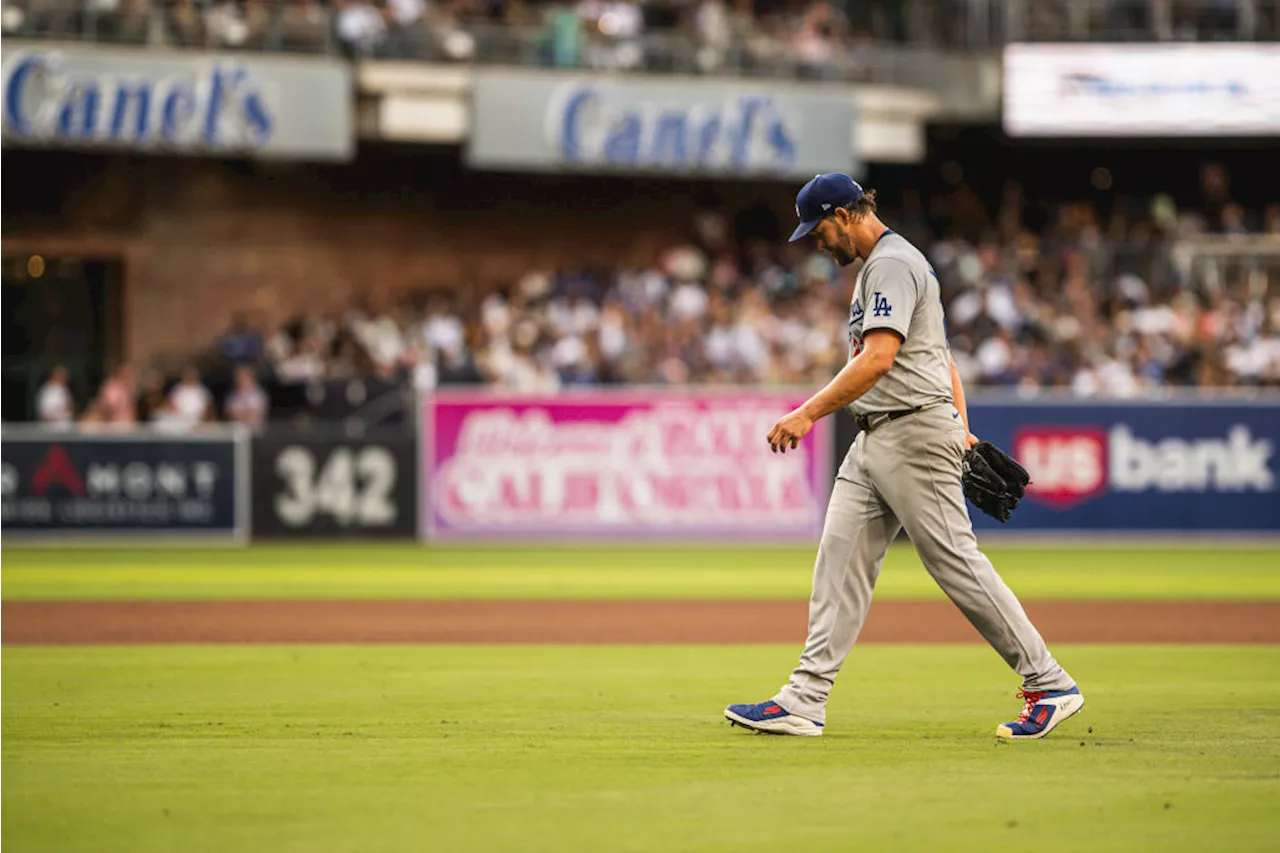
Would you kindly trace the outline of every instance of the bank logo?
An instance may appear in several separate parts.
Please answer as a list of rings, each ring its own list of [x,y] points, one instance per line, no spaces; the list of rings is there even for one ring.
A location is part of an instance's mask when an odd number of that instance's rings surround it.
[[[1105,433],[1099,428],[1076,428],[1032,427],[1014,433],[1013,454],[1027,469],[1032,481],[1027,490],[1028,497],[1058,509],[1067,509],[1102,492],[1106,485],[1107,450]]]
[[[1223,437],[1149,439],[1138,435],[1126,424],[1118,424],[1107,430],[1097,427],[1030,426],[1014,432],[1013,451],[1032,476],[1028,497],[1057,509],[1066,509],[1108,490],[1123,493],[1223,493],[1270,492],[1276,489],[1276,477],[1269,464],[1276,448],[1271,440],[1255,436],[1247,425],[1233,424]]]

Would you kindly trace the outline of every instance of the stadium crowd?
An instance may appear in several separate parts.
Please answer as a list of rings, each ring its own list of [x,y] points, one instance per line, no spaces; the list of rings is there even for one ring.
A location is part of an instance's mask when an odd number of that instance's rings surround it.
[[[1120,37],[1131,40],[1275,39],[1280,23],[1274,5],[1255,0],[567,0],[87,0],[5,0],[0,18],[6,36],[46,36],[225,49],[322,50],[338,47],[349,56],[447,61],[510,62],[568,67],[746,73],[858,80],[872,72],[872,44],[903,43],[933,47],[987,48],[1007,40],[1061,40]]]
[[[761,238],[734,240],[727,217],[709,211],[695,219],[688,242],[667,248],[648,268],[632,269],[532,270],[500,292],[423,294],[421,300],[380,312],[354,306],[342,316],[304,315],[273,329],[256,328],[243,316],[219,337],[202,363],[209,383],[191,366],[176,382],[151,369],[138,376],[130,366],[108,379],[97,396],[77,407],[59,374],[39,393],[39,416],[49,422],[152,422],[179,427],[221,418],[259,425],[279,413],[281,400],[327,382],[359,380],[361,402],[392,393],[478,383],[529,392],[585,385],[821,385],[844,364],[847,352],[846,321],[854,267],[840,269],[809,245]],[[1177,241],[1200,234],[1280,236],[1280,203],[1252,213],[1227,200],[1225,173],[1210,165],[1205,171],[1206,201],[1195,210],[1178,210],[1167,196],[1116,207],[1105,220],[1090,202],[1064,202],[1032,216],[1017,184],[1008,184],[998,213],[978,229],[962,231],[947,223],[974,221],[981,206],[963,182],[943,202],[946,211],[926,210],[912,191],[884,219],[925,250],[941,277],[952,353],[968,386],[1033,394],[1048,391],[1126,397],[1172,387],[1280,387],[1280,270],[1273,261],[1231,268],[1219,281],[1191,275],[1174,257]]]

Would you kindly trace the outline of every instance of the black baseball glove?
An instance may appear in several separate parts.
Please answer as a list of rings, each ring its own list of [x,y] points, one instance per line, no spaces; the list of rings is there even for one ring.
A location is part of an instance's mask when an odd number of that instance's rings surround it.
[[[1025,488],[1030,481],[1027,470],[1015,460],[990,442],[983,441],[965,451],[962,463],[962,484],[966,498],[985,513],[1003,523],[1007,521],[1025,493]]]

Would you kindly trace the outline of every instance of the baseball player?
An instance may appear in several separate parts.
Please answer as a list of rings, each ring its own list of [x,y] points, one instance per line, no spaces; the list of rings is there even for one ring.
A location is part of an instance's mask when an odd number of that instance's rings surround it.
[[[1084,706],[1080,689],[1054,658],[1014,595],[978,547],[965,503],[962,469],[979,441],[969,430],[963,387],[947,343],[939,283],[930,263],[911,243],[885,226],[877,216],[875,196],[845,174],[822,174],[805,184],[796,198],[799,224],[790,238],[793,242],[813,233],[818,247],[843,265],[865,260],[854,286],[848,323],[849,353],[847,364],[826,387],[776,422],[767,437],[774,453],[794,449],[817,420],[848,405],[860,431],[836,475],[815,566],[806,647],[789,681],[773,699],[756,704],[733,704],[724,711],[730,722],[761,732],[814,736],[822,735],[830,690],[865,621],[878,575],[890,543],[904,527],[928,572],[988,642],[1023,679],[1019,718],[997,727],[997,737],[1019,740],[1041,738]]]

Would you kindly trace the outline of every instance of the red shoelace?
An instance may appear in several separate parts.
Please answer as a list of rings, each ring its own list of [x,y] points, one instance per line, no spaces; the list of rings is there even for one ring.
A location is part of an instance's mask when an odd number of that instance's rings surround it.
[[[1020,690],[1016,695],[1017,698],[1023,699],[1025,703],[1017,721],[1021,723],[1025,722],[1029,717],[1032,710],[1045,694],[1042,692],[1027,692]]]

